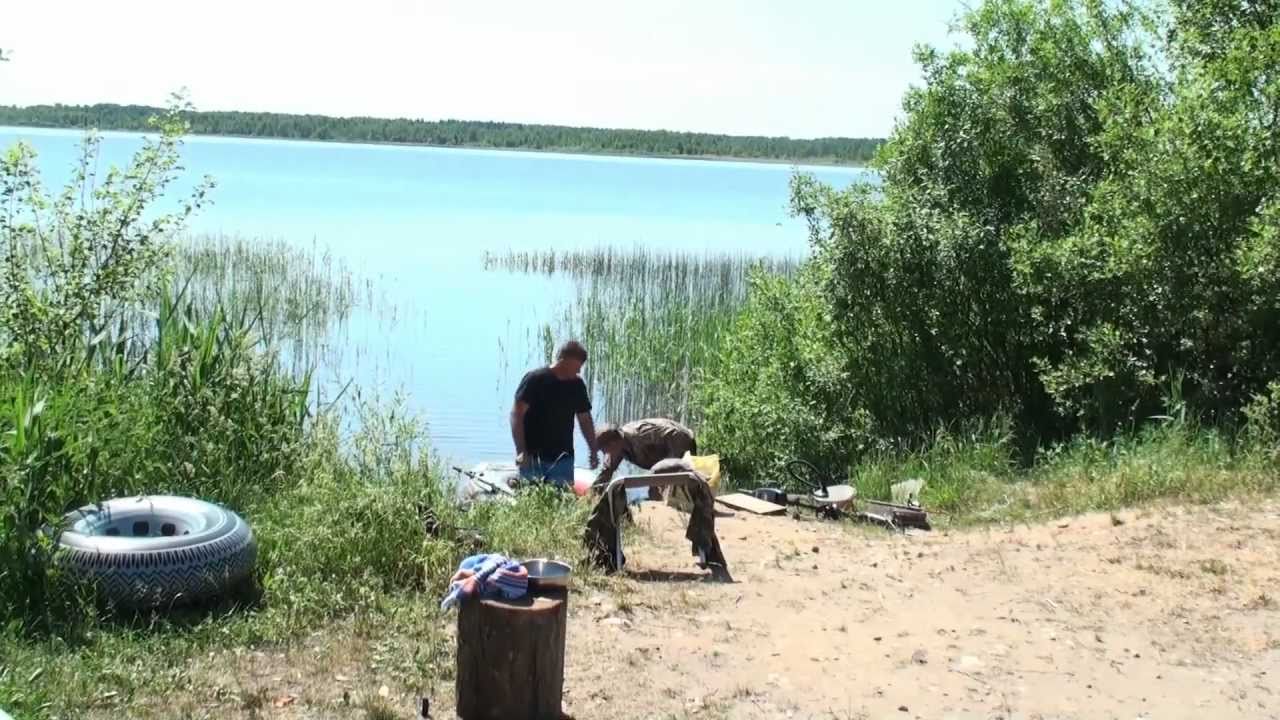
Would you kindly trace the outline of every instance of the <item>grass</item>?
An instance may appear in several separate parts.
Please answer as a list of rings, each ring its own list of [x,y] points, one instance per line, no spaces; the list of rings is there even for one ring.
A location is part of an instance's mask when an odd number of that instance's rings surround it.
[[[348,321],[356,307],[374,306],[378,299],[371,279],[360,280],[344,262],[317,247],[303,248],[278,241],[222,235],[196,235],[181,239],[174,247],[171,285],[181,288],[197,307],[207,310],[217,306],[234,317],[251,317],[263,347],[277,350],[293,372],[303,372],[322,364],[331,365],[342,348],[333,342],[335,331]]]
[[[216,717],[228,709],[253,706],[266,716],[287,689],[312,711],[322,707],[334,717],[360,717],[371,708],[405,718],[417,693],[437,699],[447,694],[452,677],[452,643],[434,601],[473,533],[485,537],[484,546],[517,555],[548,554],[581,564],[579,533],[586,505],[547,493],[529,492],[511,506],[489,504],[464,511],[440,502],[443,493],[419,428],[402,415],[371,407],[361,410],[362,435],[344,450],[335,429],[314,429],[296,486],[250,513],[261,538],[264,601],[243,608],[228,603],[187,617],[95,618],[76,638],[0,636],[0,706],[34,717],[103,716],[125,710],[135,717],[171,717],[176,708],[191,717]],[[929,448],[908,455],[868,459],[853,477],[865,497],[897,478],[917,475],[927,480],[924,501],[945,525],[1044,520],[1064,515],[1167,500],[1209,502],[1234,495],[1276,491],[1277,470],[1267,457],[1234,448],[1203,429],[1172,421],[1135,436],[1107,443],[1081,441],[1044,453],[1029,470],[1012,462],[1014,452],[1000,434],[939,435]],[[630,604],[625,584],[588,577],[578,581],[605,590],[619,586],[619,613]],[[1227,565],[1206,561],[1193,569],[1211,575],[1230,573]],[[423,530],[421,505],[435,512],[435,534]],[[272,659],[276,649],[285,650],[300,669]],[[391,699],[374,696],[381,684],[391,687]],[[345,523],[334,526],[334,507],[343,508]],[[351,680],[335,688],[335,673]]]
[[[130,615],[96,612],[54,632],[31,634],[14,625],[0,633],[0,706],[22,717],[74,717],[87,708],[129,708],[131,716],[169,717],[170,706],[157,698],[182,697],[194,710],[234,699],[257,704],[252,689],[237,688],[203,664],[206,657],[240,657],[254,649],[316,644],[318,670],[328,673],[325,662],[343,663],[346,644],[359,643],[362,653],[383,658],[379,669],[355,671],[408,693],[427,692],[452,677],[451,653],[435,603],[462,555],[475,550],[469,539],[478,535],[483,549],[518,556],[557,556],[584,567],[580,536],[587,504],[546,491],[525,492],[511,505],[492,504],[463,509],[444,501],[448,491],[431,460],[421,430],[403,414],[368,406],[361,413],[361,432],[347,445],[340,440],[335,420],[322,420],[311,430],[300,452],[295,481],[277,493],[246,503],[240,510],[254,527],[260,546],[258,580],[261,597],[231,597],[213,606],[183,612]]]
[[[575,337],[582,340],[592,354],[583,374],[595,395],[602,399],[597,414],[603,419],[618,422],[657,414],[691,422],[694,412],[689,400],[700,369],[708,366],[713,353],[719,352],[722,337],[745,300],[753,272],[789,275],[798,265],[795,259],[731,254],[664,252],[640,248],[625,250],[602,248],[597,250],[560,252],[554,250],[485,255],[485,269],[564,276],[574,282],[574,299],[558,318],[542,328],[545,355],[550,358],[553,337]]]
[[[891,483],[916,477],[927,481],[920,502],[940,514],[945,521],[961,525],[1018,521],[1041,521],[1091,511],[1106,511],[1164,501],[1207,503],[1234,497],[1271,493],[1280,488],[1280,467],[1264,446],[1236,441],[1219,431],[1184,420],[1172,420],[1108,440],[1080,438],[1042,451],[1030,467],[1021,463],[1011,436],[994,423],[970,433],[938,433],[921,451],[870,457],[858,465],[850,478],[862,497],[889,497]]]

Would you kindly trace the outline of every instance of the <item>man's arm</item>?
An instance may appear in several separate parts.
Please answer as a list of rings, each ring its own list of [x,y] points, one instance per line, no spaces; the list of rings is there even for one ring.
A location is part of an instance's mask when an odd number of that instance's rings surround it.
[[[525,441],[524,418],[529,408],[529,403],[521,400],[515,400],[510,416],[511,433],[517,456],[517,464],[524,464],[526,448]]]
[[[593,421],[589,410],[577,414],[578,423],[589,450],[589,465],[591,469],[596,469],[599,464],[597,447]]]
[[[594,482],[592,487],[602,487],[608,484],[612,480],[614,475],[624,459],[622,453],[618,453],[617,457],[609,455],[606,463]]]

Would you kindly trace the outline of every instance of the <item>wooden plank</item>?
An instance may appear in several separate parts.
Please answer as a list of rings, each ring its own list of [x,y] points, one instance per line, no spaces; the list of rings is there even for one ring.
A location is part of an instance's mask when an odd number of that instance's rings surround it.
[[[729,507],[760,515],[769,515],[785,512],[785,507],[756,498],[752,496],[739,493],[716,496],[716,501]]]

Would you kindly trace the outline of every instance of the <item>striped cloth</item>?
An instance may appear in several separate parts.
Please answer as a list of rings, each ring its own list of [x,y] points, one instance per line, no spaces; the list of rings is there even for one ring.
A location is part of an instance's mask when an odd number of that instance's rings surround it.
[[[450,582],[449,589],[441,603],[441,609],[449,609],[472,597],[516,599],[528,593],[528,573],[524,566],[499,554],[478,554],[464,559]]]

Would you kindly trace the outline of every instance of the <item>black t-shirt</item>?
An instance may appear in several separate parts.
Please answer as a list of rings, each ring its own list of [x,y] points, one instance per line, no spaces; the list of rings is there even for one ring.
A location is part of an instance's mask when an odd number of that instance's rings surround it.
[[[525,449],[528,455],[546,462],[554,462],[562,455],[573,456],[573,420],[576,414],[591,411],[591,406],[585,383],[579,376],[565,381],[558,379],[549,368],[541,368],[526,373],[516,391],[515,400],[528,403],[529,408],[524,417]]]

